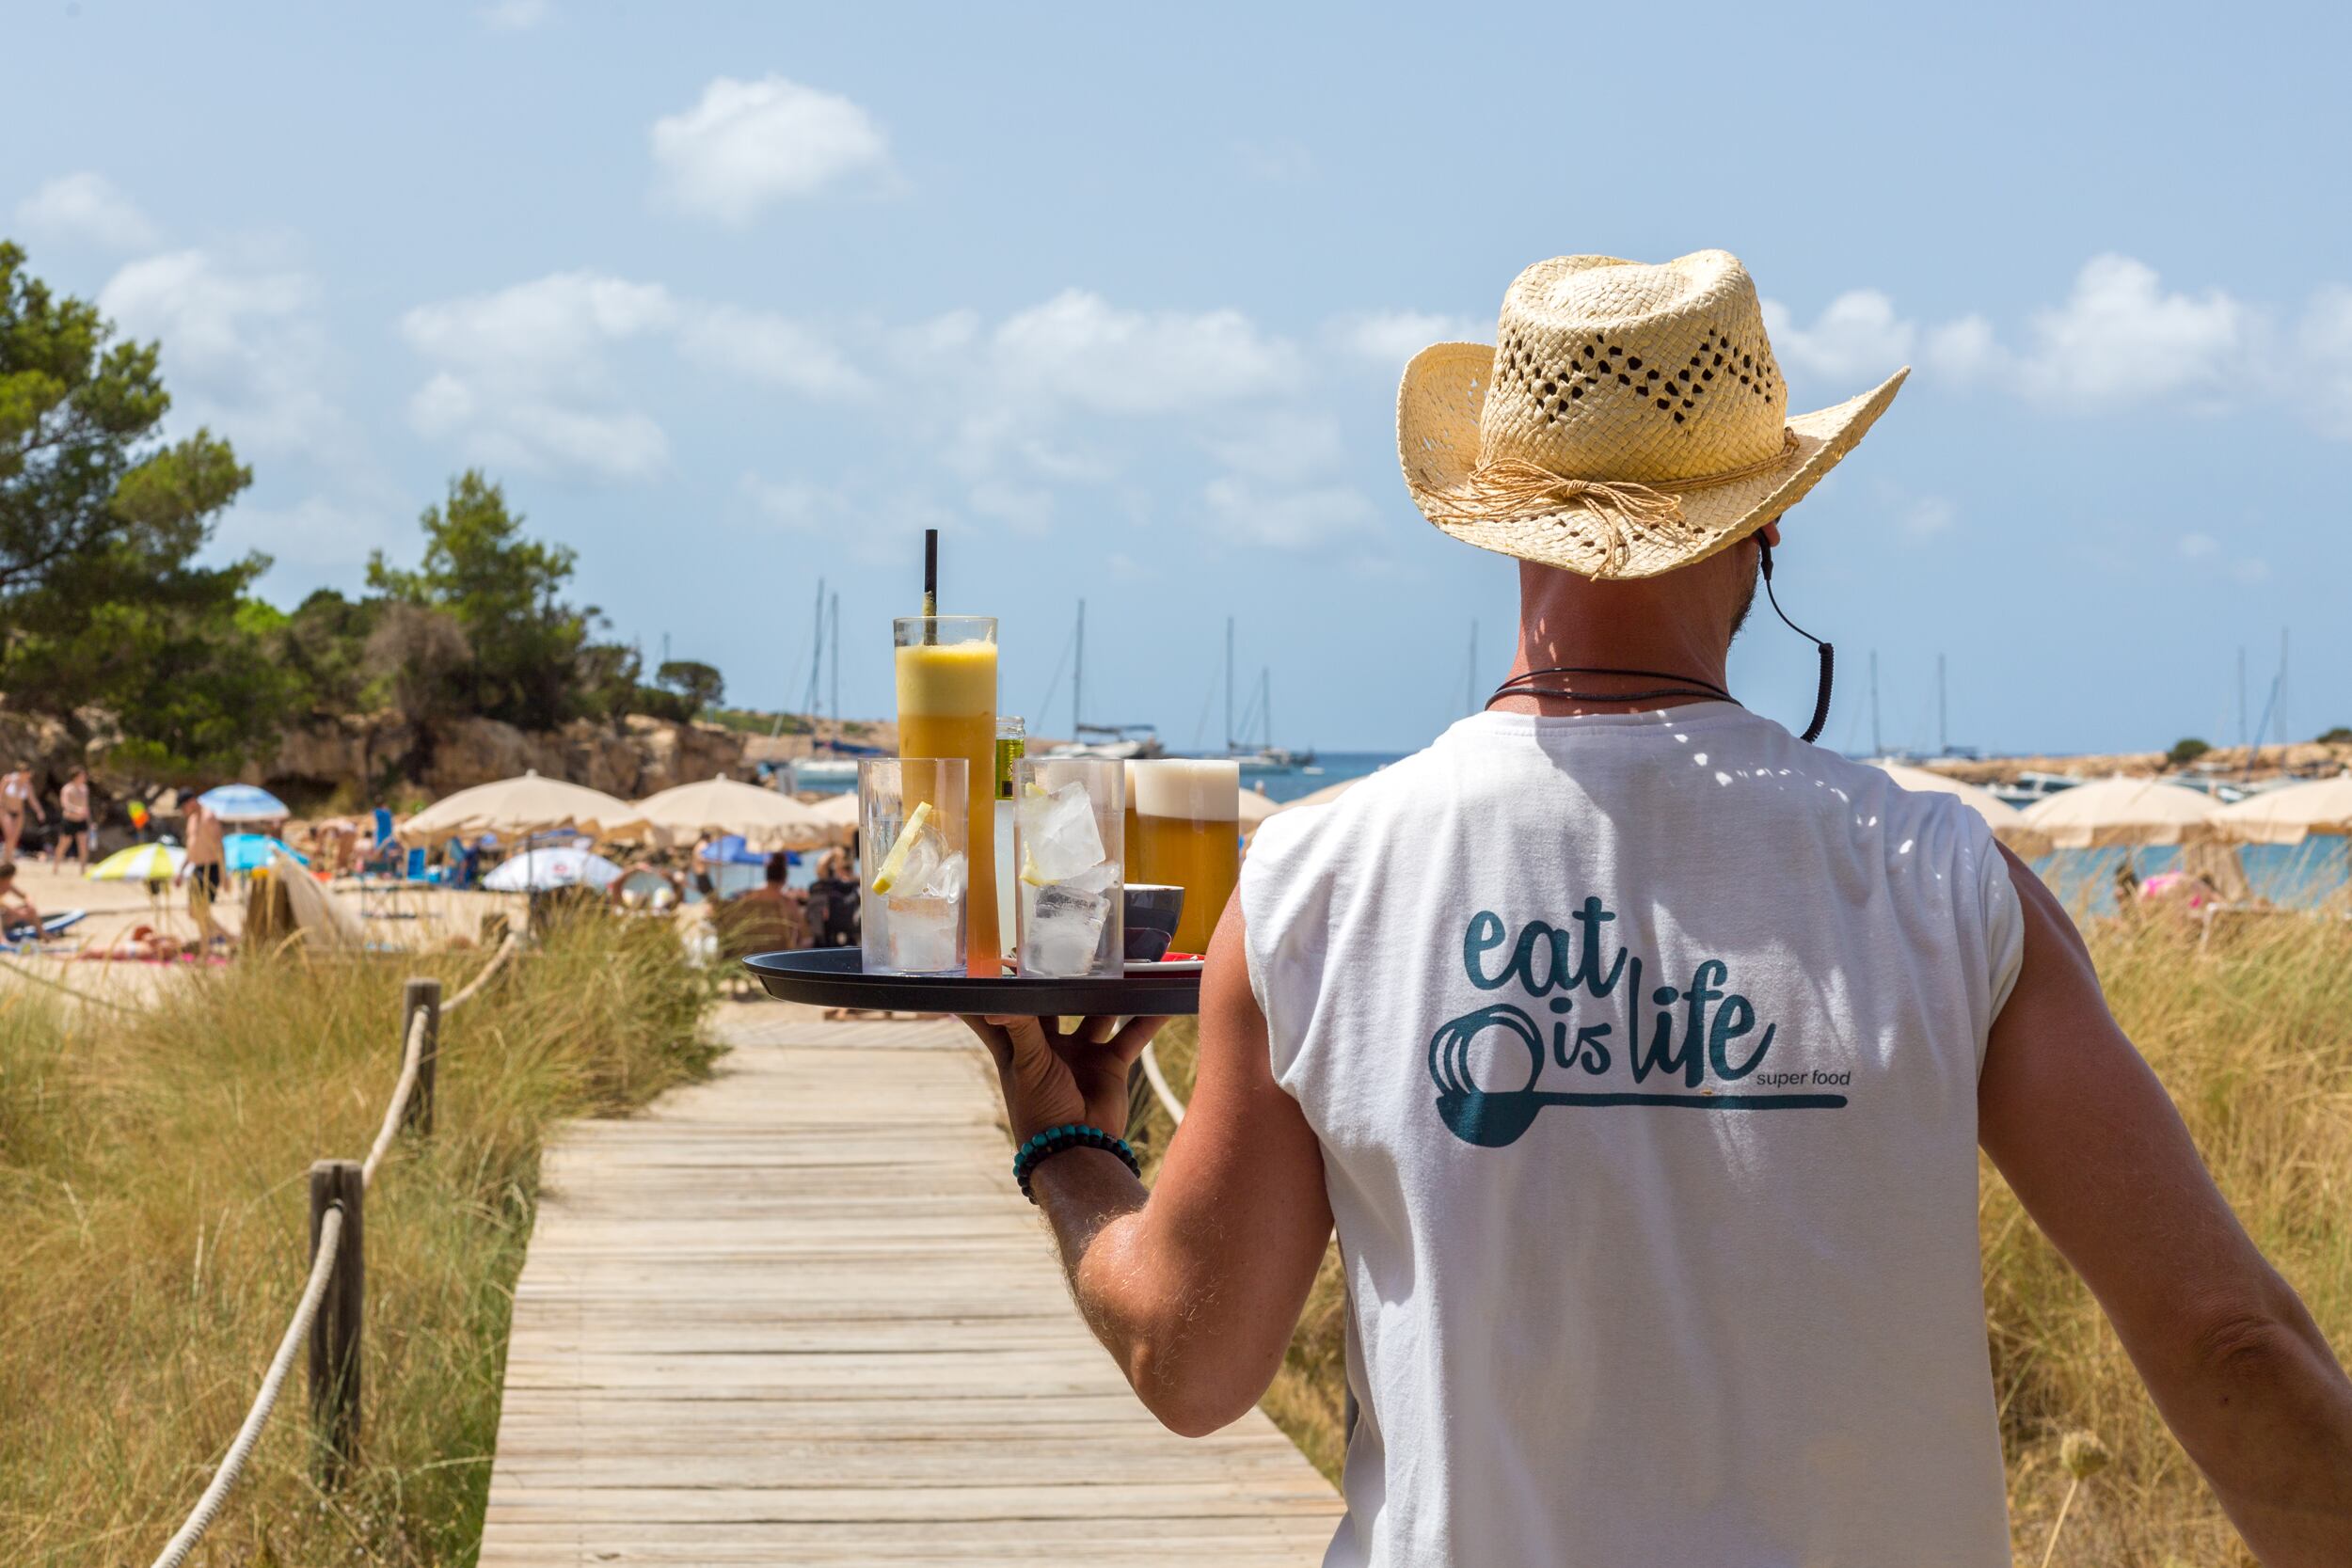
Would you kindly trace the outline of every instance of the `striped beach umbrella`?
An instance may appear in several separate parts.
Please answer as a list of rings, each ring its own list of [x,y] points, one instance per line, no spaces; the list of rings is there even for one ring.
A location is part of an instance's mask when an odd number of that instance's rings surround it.
[[[172,879],[185,861],[185,852],[178,847],[161,844],[143,844],[122,848],[85,872],[87,879],[109,880],[166,881]]]

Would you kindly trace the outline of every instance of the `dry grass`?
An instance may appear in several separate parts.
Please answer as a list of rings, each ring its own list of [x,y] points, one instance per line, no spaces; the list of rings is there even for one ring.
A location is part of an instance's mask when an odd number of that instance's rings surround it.
[[[144,1563],[178,1526],[242,1418],[307,1273],[307,1169],[315,1157],[358,1157],[372,1139],[395,1074],[401,980],[410,973],[441,974],[453,991],[484,959],[465,957],[332,964],[257,959],[200,977],[150,1016],[58,1012],[14,988],[0,1002],[0,1228],[8,1238],[0,1305],[0,1558],[12,1564]],[[530,1232],[542,1140],[562,1117],[623,1111],[702,1068],[710,1054],[695,1034],[707,991],[663,927],[590,919],[563,927],[444,1025],[437,1135],[402,1142],[367,1197],[363,1465],[355,1485],[329,1497],[313,1487],[300,1366],[243,1483],[193,1560],[214,1564],[470,1563],[477,1548],[500,1400],[511,1288]]]
[[[2086,929],[2116,1013],[2170,1090],[2217,1178],[2265,1252],[2297,1288],[2341,1355],[2352,1350],[2352,924],[2286,916],[2225,930],[2202,952],[2192,932],[2169,920],[2095,922]],[[2074,1504],[2052,1563],[2094,1568],[2151,1568],[2252,1562],[2201,1481],[2169,1434],[2087,1290],[2023,1215],[2013,1196],[1987,1166],[1981,1203],[1990,1337],[2007,1459],[2013,1530],[2019,1560],[2038,1563],[2069,1481],[2058,1449],[2070,1431],[2097,1433],[2115,1462],[2087,1481]],[[1343,1296],[1329,1256],[1265,1409],[1334,1480],[1342,1451]],[[1188,1022],[1164,1033],[1158,1053],[1181,1097],[1191,1089],[1195,1039]],[[1154,1110],[1144,1134],[1157,1142],[1167,1126]]]

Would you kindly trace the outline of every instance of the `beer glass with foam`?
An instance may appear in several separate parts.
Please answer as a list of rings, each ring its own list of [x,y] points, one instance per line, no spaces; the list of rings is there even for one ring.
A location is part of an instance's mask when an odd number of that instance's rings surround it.
[[[1181,886],[1185,890],[1182,916],[1170,948],[1186,953],[1203,953],[1237,881],[1239,862],[1239,763],[1231,760],[1168,759],[1134,762],[1131,803],[1137,835],[1128,851],[1131,881]]]

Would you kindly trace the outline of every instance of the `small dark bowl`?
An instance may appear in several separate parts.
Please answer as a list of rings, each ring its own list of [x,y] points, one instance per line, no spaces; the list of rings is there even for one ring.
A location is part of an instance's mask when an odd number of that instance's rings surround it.
[[[1124,887],[1124,959],[1131,961],[1158,961],[1169,948],[1183,911],[1184,890],[1182,886],[1129,883]]]

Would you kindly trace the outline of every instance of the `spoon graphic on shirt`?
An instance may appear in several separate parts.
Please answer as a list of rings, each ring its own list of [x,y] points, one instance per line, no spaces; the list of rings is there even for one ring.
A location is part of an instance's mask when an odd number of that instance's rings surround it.
[[[1440,1092],[1435,1103],[1440,1119],[1459,1139],[1479,1148],[1502,1148],[1518,1141],[1546,1107],[1690,1109],[1722,1111],[1835,1109],[1849,1103],[1844,1094],[1725,1093],[1709,1088],[1681,1093],[1540,1090],[1534,1086],[1546,1064],[1543,1037],[1534,1019],[1516,1006],[1499,1003],[1446,1023],[1430,1037],[1429,1070]],[[1525,1085],[1512,1090],[1480,1089],[1470,1073],[1470,1047],[1478,1036],[1495,1027],[1516,1037],[1528,1052],[1531,1066]]]

